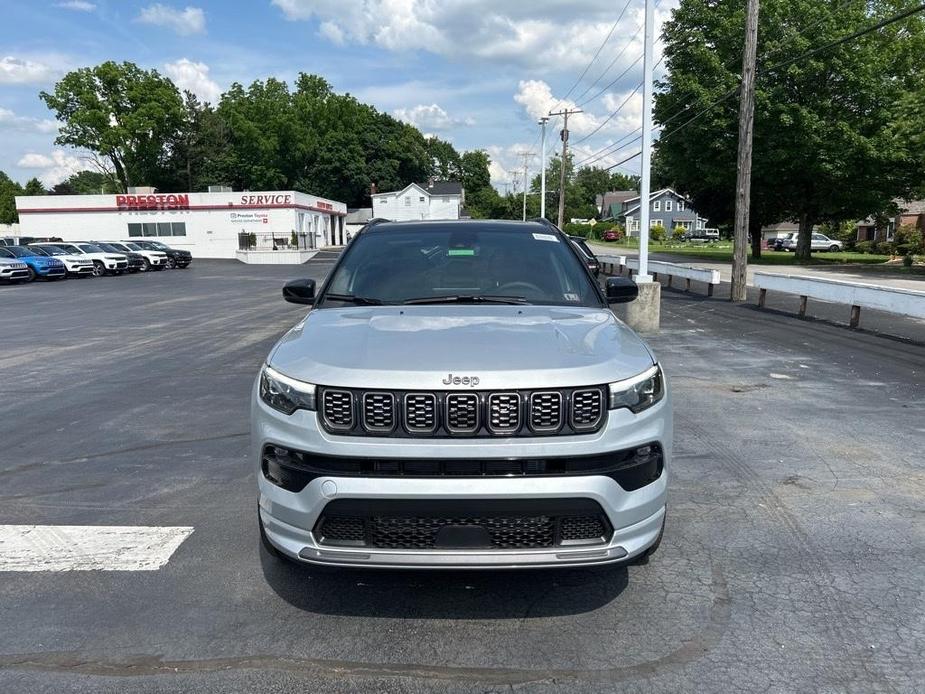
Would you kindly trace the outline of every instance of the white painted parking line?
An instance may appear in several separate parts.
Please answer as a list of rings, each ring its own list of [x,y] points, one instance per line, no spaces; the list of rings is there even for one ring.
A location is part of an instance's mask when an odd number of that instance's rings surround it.
[[[0,525],[0,571],[32,572],[45,571],[152,571],[164,566],[183,541],[194,531],[192,527],[112,526],[21,525]]]

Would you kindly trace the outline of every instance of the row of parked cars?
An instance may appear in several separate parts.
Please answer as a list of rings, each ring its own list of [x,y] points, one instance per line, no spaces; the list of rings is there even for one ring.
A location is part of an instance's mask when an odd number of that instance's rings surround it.
[[[60,280],[69,277],[83,277],[154,271],[172,268],[187,268],[193,259],[189,251],[174,249],[157,241],[141,240],[124,241],[78,241],[74,242],[52,241],[33,241],[28,243],[10,244],[0,243],[0,281],[13,282],[28,282],[35,279]]]

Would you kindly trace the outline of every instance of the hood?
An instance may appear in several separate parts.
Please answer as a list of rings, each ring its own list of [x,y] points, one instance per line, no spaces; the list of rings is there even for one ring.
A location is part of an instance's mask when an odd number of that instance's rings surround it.
[[[289,377],[321,385],[364,388],[461,390],[470,386],[442,383],[450,375],[478,379],[478,389],[564,387],[602,384],[635,376],[654,364],[650,351],[638,336],[605,309],[535,306],[437,306],[356,307],[314,310],[279,341],[268,360],[272,367]]]

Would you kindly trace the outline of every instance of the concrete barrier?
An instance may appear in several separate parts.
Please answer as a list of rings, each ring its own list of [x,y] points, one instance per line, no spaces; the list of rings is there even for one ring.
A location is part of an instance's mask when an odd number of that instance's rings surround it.
[[[654,280],[658,281],[659,275],[667,276],[667,287],[672,287],[674,278],[684,279],[686,283],[685,290],[690,290],[691,280],[706,283],[708,296],[713,296],[715,286],[720,284],[720,271],[699,268],[667,262],[649,260],[649,271],[652,275]],[[629,270],[631,276],[633,271],[638,271],[638,259],[624,256],[598,256],[599,260],[603,266],[605,273],[622,275],[625,270]],[[610,272],[607,271],[610,265]]]
[[[801,318],[806,316],[808,298],[851,305],[850,323],[851,328],[857,328],[859,324],[861,307],[925,319],[925,292],[891,287],[812,276],[796,276],[757,272],[754,275],[754,284],[759,290],[758,307],[764,307],[767,291],[777,291],[798,295],[800,299],[799,314]]]

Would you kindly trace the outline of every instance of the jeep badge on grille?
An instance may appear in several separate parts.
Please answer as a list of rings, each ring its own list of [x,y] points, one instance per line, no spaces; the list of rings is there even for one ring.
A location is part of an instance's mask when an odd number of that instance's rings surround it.
[[[479,384],[480,380],[477,376],[454,376],[451,372],[441,381],[445,385],[467,385],[474,387]]]

